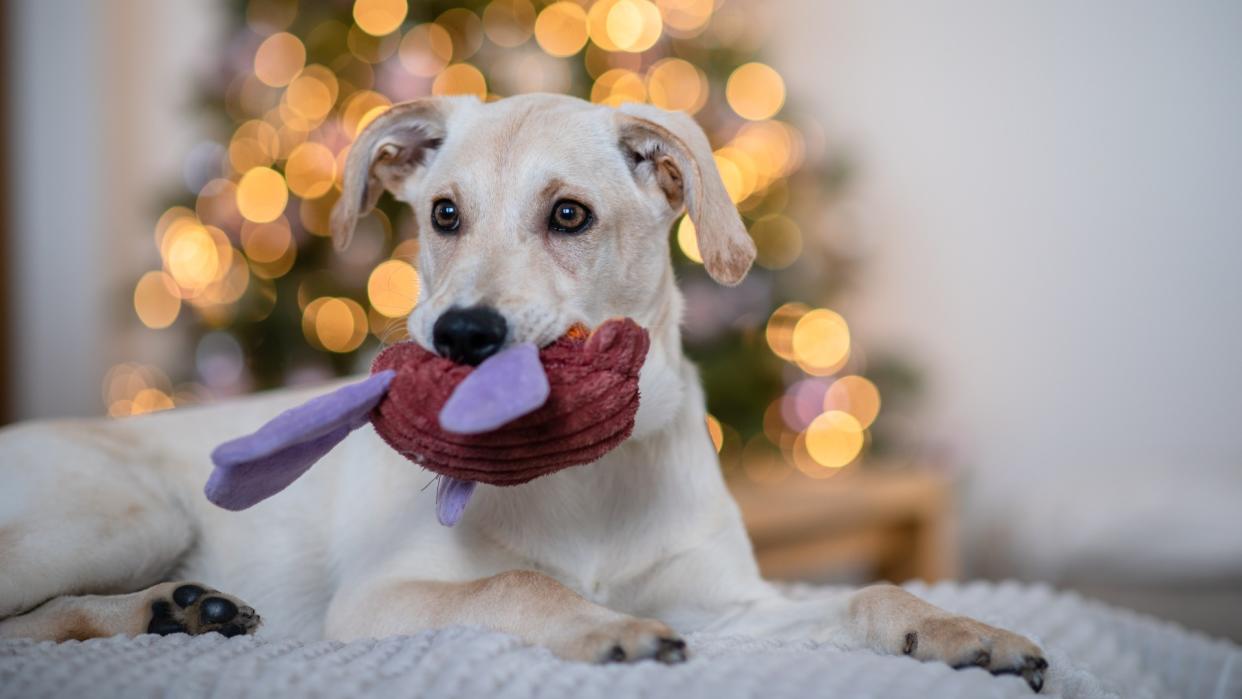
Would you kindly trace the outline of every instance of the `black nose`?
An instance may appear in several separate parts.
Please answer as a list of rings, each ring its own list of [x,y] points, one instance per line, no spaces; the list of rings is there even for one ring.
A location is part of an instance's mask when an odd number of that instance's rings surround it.
[[[507,334],[507,325],[503,317],[494,309],[483,305],[464,309],[456,308],[448,310],[439,317],[433,327],[433,343],[438,353],[457,363],[477,365],[501,349]]]

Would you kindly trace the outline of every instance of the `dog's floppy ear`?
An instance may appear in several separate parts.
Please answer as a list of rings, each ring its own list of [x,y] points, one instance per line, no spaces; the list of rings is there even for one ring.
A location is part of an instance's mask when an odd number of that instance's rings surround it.
[[[450,98],[425,98],[395,105],[371,121],[358,136],[352,145],[346,161],[341,196],[331,214],[331,231],[337,250],[348,246],[359,218],[371,212],[385,188],[400,199],[402,185],[426,160],[429,153],[439,146],[445,135],[445,125],[455,100]]]
[[[706,135],[691,117],[681,112],[671,112],[647,105],[628,103],[618,108],[617,124],[621,145],[640,184],[653,181],[676,213],[684,207],[695,227],[700,251],[707,271],[720,284],[735,285],[744,278],[756,255],[756,248],[722,182]]]

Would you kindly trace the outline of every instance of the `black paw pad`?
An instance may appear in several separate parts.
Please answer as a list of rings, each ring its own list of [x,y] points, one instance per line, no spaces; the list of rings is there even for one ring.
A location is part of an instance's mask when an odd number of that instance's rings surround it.
[[[619,645],[615,645],[610,650],[606,657],[606,662],[624,662],[627,657],[625,650]]]
[[[660,638],[658,648],[655,657],[658,661],[666,663],[678,663],[683,662],[687,659],[686,645],[683,640],[675,638]]]
[[[200,618],[203,623],[212,624],[222,624],[233,620],[239,612],[238,608],[232,601],[219,597],[209,597],[200,602]]]
[[[904,655],[911,655],[916,651],[918,643],[918,636],[916,632],[910,632],[906,634],[902,651]]]
[[[226,624],[215,630],[227,638],[243,635],[247,633],[246,629],[241,624]]]
[[[205,591],[202,587],[192,584],[186,584],[175,589],[172,595],[173,601],[180,607],[184,609],[195,603]]]
[[[184,633],[188,632],[187,628],[171,616],[173,611],[169,602],[165,600],[159,600],[151,604],[152,617],[147,628],[147,632],[160,635],[167,635],[175,633]]]

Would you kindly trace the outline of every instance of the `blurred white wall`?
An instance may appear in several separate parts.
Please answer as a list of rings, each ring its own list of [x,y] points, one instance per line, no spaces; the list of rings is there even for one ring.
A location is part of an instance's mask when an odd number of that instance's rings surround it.
[[[1005,575],[1046,575],[1083,526],[1114,526],[1108,548],[1201,547],[1177,521],[1195,518],[1200,542],[1235,526],[1242,460],[1238,405],[1242,390],[1242,4],[1231,0],[1173,3],[1126,0],[1001,2],[966,0],[913,3],[896,0],[794,0],[767,5],[783,17],[771,47],[795,102],[819,115],[828,134],[858,157],[857,195],[873,248],[852,317],[865,344],[898,346],[922,363],[931,382],[926,424],[929,441],[951,445],[968,474],[975,569]],[[1141,499],[1146,527],[1098,513],[1132,506]],[[1008,524],[1019,531],[987,544]]]
[[[13,119],[11,176],[14,227],[9,265],[13,272],[13,363],[16,418],[102,414],[100,383],[107,366],[122,359],[143,358],[134,336],[116,330],[137,325],[128,298],[139,272],[157,261],[150,235],[162,193],[180,185],[181,160],[201,130],[190,110],[194,69],[210,58],[218,14],[209,0],[21,0],[8,3]]]

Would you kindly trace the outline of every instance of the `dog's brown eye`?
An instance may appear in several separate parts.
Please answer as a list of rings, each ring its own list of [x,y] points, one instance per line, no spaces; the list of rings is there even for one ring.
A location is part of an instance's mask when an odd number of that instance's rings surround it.
[[[589,209],[582,204],[571,200],[561,200],[555,204],[551,213],[549,224],[550,228],[556,232],[573,234],[581,232],[589,226],[592,221],[592,215]]]
[[[453,233],[460,227],[460,213],[456,204],[450,200],[446,199],[440,199],[433,204],[432,217],[432,224],[440,233]]]

